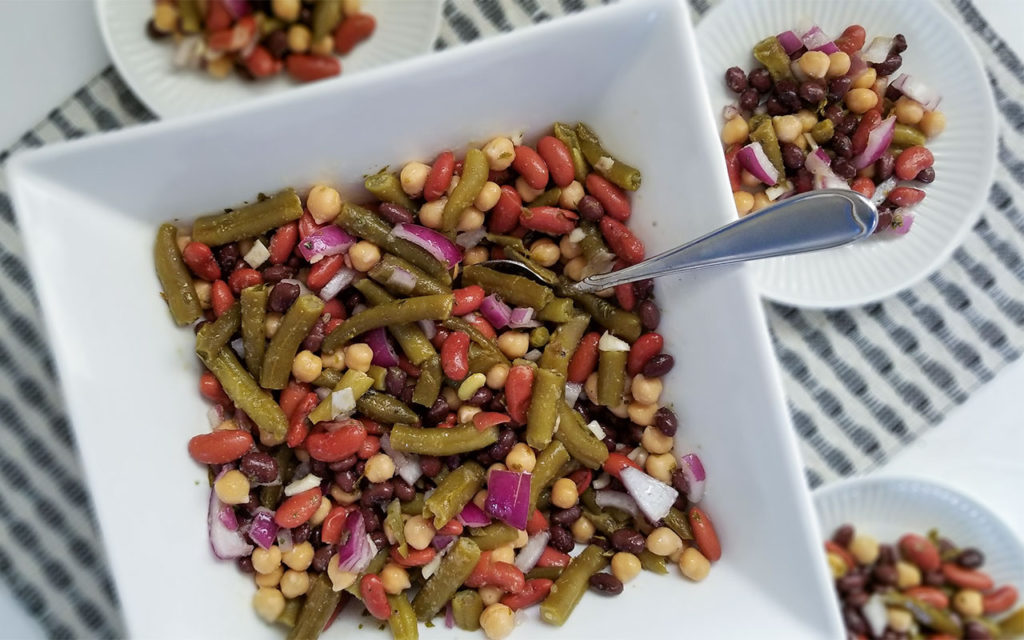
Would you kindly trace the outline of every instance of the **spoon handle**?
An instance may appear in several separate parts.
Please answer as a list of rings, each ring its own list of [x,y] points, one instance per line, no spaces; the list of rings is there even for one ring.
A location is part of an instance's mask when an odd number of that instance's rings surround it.
[[[871,235],[878,222],[877,210],[870,200],[851,190],[829,189],[813,191],[790,198],[717,229],[693,241],[618,271],[587,277],[573,286],[578,292],[593,292],[621,284],[701,267],[760,259],[837,247]]]

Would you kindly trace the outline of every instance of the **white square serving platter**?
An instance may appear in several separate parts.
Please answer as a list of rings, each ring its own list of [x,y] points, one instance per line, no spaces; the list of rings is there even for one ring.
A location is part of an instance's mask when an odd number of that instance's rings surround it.
[[[193,334],[171,323],[151,263],[156,226],[167,219],[187,220],[283,187],[329,181],[353,198],[361,197],[361,176],[412,159],[431,160],[438,151],[521,131],[534,140],[555,121],[588,121],[611,151],[643,169],[644,183],[634,198],[634,227],[653,255],[732,220],[734,209],[685,5],[675,0],[635,0],[321,86],[310,86],[210,114],[137,128],[18,156],[10,164],[14,200],[129,632],[143,638],[280,638],[283,630],[260,623],[250,607],[255,586],[230,563],[214,560],[206,536],[207,474],[185,452],[188,438],[207,429],[206,407],[197,392],[198,362],[192,353]],[[665,279],[656,285],[667,349],[677,357],[664,394],[679,412],[681,450],[695,449],[709,473],[705,506],[720,533],[724,554],[704,583],[690,583],[673,568],[669,576],[643,574],[613,600],[588,593],[563,629],[544,626],[530,610],[514,638],[586,637],[841,638],[843,633],[760,305],[743,270],[733,267]],[[324,637],[388,637],[349,609]],[[439,619],[423,638],[484,637],[446,629]]]

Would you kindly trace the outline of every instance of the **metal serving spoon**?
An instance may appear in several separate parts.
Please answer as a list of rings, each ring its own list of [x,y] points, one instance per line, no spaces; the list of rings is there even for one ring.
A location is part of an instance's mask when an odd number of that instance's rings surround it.
[[[829,189],[813,191],[790,198],[717,229],[695,240],[620,270],[604,274],[590,276],[566,288],[579,293],[594,292],[622,284],[692,269],[807,252],[841,246],[870,236],[876,228],[878,217],[877,209],[870,200],[851,190]],[[510,260],[491,260],[481,264],[502,271],[526,276],[544,284],[545,278],[523,263]]]

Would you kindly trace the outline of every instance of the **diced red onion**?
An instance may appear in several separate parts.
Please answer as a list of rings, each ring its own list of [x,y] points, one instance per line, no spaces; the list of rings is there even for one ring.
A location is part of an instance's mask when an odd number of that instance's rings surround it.
[[[534,568],[545,550],[550,538],[550,532],[545,529],[529,537],[525,546],[522,547],[515,559],[514,565],[525,574]]]
[[[362,341],[370,347],[373,353],[372,364],[382,367],[390,367],[399,365],[399,360],[396,352],[387,335],[387,330],[383,327],[379,327],[363,334]]]
[[[888,195],[897,186],[897,179],[894,175],[877,185],[874,193],[871,199],[872,203],[877,206],[884,202]]]
[[[173,61],[175,66],[179,68],[193,68],[199,66],[205,46],[204,42],[201,36],[195,35],[191,35],[183,38],[179,43],[175,51]]]
[[[704,468],[700,459],[695,452],[682,456],[679,467],[687,481],[687,499],[692,503],[700,502],[705,492],[706,476]]]
[[[790,67],[791,73],[795,76],[796,80],[800,83],[807,81],[809,77],[803,70],[800,66],[798,60],[794,60],[790,62]]]
[[[413,291],[417,283],[417,277],[412,273],[400,267],[396,267],[388,279],[388,284],[399,291],[400,293],[407,294]]]
[[[612,270],[618,259],[616,255],[606,249],[599,249],[589,260],[582,270],[582,275],[584,278],[589,276],[608,273]]]
[[[533,319],[534,309],[527,307],[518,307],[512,309],[508,325],[511,328],[517,329],[522,328],[532,328],[540,326],[539,322]]]
[[[453,535],[435,535],[431,542],[432,546],[437,550],[442,550],[449,546],[458,537]]]
[[[432,229],[419,225],[403,223],[395,226],[391,232],[394,236],[408,241],[421,247],[438,260],[444,263],[451,270],[462,258],[462,253],[454,243],[444,235]]]
[[[339,293],[350,285],[355,279],[357,275],[356,271],[347,267],[341,267],[337,273],[322,287],[319,293],[319,297],[323,300],[327,301],[335,297]]]
[[[229,14],[236,19],[248,15],[252,12],[248,0],[223,0],[223,3]]]
[[[848,183],[833,172],[830,167],[831,160],[823,148],[819,148],[805,157],[805,166],[813,175],[813,187],[816,189],[835,188],[844,189],[849,189]]]
[[[623,492],[611,490],[596,491],[595,498],[596,503],[603,508],[615,508],[623,511],[635,517],[640,514],[637,504],[629,494]]]
[[[472,231],[468,231],[458,234],[455,239],[455,244],[464,249],[469,249],[475,247],[483,240],[486,235],[486,229],[481,228]]]
[[[867,67],[867,65],[859,53],[856,53],[850,56],[851,64],[849,69],[846,75],[851,78],[855,78],[861,74]]]
[[[853,158],[853,163],[856,169],[862,169],[870,165],[880,158],[888,149],[893,139],[896,121],[896,116],[890,116],[869,132],[868,139],[864,151]]]
[[[465,505],[458,517],[459,520],[464,526],[472,528],[486,526],[491,524],[491,518],[482,510],[471,502]]]
[[[332,389],[325,387],[319,387],[314,391],[318,397],[321,401],[332,393]]]
[[[422,476],[422,470],[418,454],[406,453],[397,451],[391,446],[389,434],[386,433],[380,437],[380,443],[381,449],[391,457],[396,467],[396,471],[401,478],[411,485],[415,484],[418,479]]]
[[[224,420],[224,409],[219,403],[210,407],[207,412],[208,423],[211,428],[214,428],[220,425]]]
[[[377,551],[375,546],[366,531],[362,513],[357,510],[349,514],[345,524],[345,531],[348,537],[346,542],[338,550],[338,568],[343,571],[357,573],[364,571]]]
[[[294,475],[296,479],[289,483],[284,489],[284,494],[289,497],[319,486],[321,482],[321,478],[312,473],[308,473],[302,476]]]
[[[643,514],[652,522],[662,519],[666,516],[678,497],[678,492],[672,487],[633,467],[625,467],[620,473],[620,480]]]
[[[273,513],[267,509],[261,508],[255,514],[250,524],[248,535],[250,539],[263,549],[269,549],[276,541],[278,526],[274,520]]]
[[[765,153],[760,142],[753,142],[740,149],[737,156],[741,166],[752,174],[763,183],[770,185],[774,185],[778,180],[779,175],[778,171],[768,158]]]
[[[532,362],[537,362],[540,358],[542,356],[542,352],[538,349],[535,348],[528,351],[523,357],[525,359]]]
[[[805,158],[805,167],[812,173],[819,173],[830,168],[831,159],[824,149],[819,148]]]
[[[282,552],[287,552],[292,550],[294,546],[294,542],[291,529],[284,528],[280,528],[277,533],[276,538],[276,544]]]
[[[735,104],[727,104],[723,109],[722,114],[723,120],[728,121],[732,119],[737,116],[741,115],[741,112]],[[574,234],[578,229],[582,233],[581,229],[578,228],[573,231]]]
[[[819,174],[814,176],[813,181],[813,189],[850,189],[849,183],[844,179],[837,176],[830,170],[825,174]]]
[[[436,336],[437,332],[437,328],[435,322],[431,320],[421,320],[417,322],[417,323],[428,339],[432,339]]]
[[[787,30],[777,35],[776,37],[788,56],[790,55],[804,46],[801,40],[793,31]]]
[[[243,535],[238,529],[237,518],[233,528],[229,526],[231,519],[235,519],[233,508],[221,502],[217,496],[215,491],[211,489],[208,511],[208,533],[212,551],[218,559],[231,559],[249,555],[253,551],[253,546],[247,543]],[[229,469],[225,469],[218,477],[222,476]],[[230,516],[224,513],[230,511]]]
[[[445,622],[445,627],[448,629],[452,629],[454,626],[453,606],[450,600],[446,605]]]
[[[927,85],[919,79],[906,73],[902,73],[890,84],[904,95],[922,104],[923,107],[928,110],[933,110],[938,107],[941,101],[941,95]]]
[[[889,37],[879,36],[873,39],[868,47],[861,52],[861,56],[866,63],[872,63],[876,64],[884,62],[887,59],[892,46],[893,38]]]
[[[483,299],[480,306],[480,311],[484,318],[496,329],[502,329],[508,325],[512,314],[512,309],[495,294],[490,294]]]
[[[839,49],[828,35],[823,32],[816,24],[801,37],[802,44],[810,51],[820,51],[829,54],[839,51]]]
[[[318,229],[305,237],[298,245],[299,253],[311,264],[318,262],[325,257],[339,254],[344,252],[355,243],[355,239],[345,231],[336,225],[330,224]]]
[[[568,382],[565,386],[564,396],[566,404],[570,407],[574,407],[582,391],[583,385],[580,383],[574,383]]]
[[[221,524],[229,530],[233,532],[238,531],[238,523],[236,515],[233,508],[226,506],[226,508],[221,509],[218,516]]]
[[[617,351],[628,352],[631,348],[629,344],[607,331],[600,336],[598,347],[600,351]]]
[[[786,197],[794,192],[795,188],[791,181],[787,180],[782,180],[778,185],[769,187],[764,191],[770,202],[771,201],[775,201]]]
[[[898,235],[904,235],[908,233],[913,224],[915,218],[915,214],[910,207],[903,207],[892,212],[891,216],[891,228],[892,232]]]
[[[888,624],[888,618],[887,609],[878,593],[875,593],[870,596],[862,609],[863,616],[869,627],[873,636],[878,637],[882,636]]]
[[[484,510],[488,514],[517,529],[525,529],[530,516],[529,509],[530,490],[532,474],[528,473],[503,470],[493,470],[488,475],[487,486],[488,492]]]

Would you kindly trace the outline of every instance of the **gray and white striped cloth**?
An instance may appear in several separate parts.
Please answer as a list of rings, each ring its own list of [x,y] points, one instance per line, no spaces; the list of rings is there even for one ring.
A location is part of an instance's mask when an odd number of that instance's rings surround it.
[[[925,281],[882,302],[859,308],[831,311],[806,311],[767,303],[766,310],[795,427],[800,438],[808,482],[813,486],[872,468],[935,424],[1024,350],[1024,112],[1024,66],[968,0],[937,0],[964,28],[984,60],[1000,114],[999,163],[983,217],[950,261]],[[54,142],[146,122],[154,118],[110,68],[74,94],[0,157],[0,480],[7,489],[0,494],[0,575],[50,637],[123,637],[124,630],[62,400],[53,383],[55,374],[7,192],[3,164],[11,154]],[[602,0],[447,0],[436,48],[441,49],[600,4]],[[714,3],[704,0],[689,0],[696,20]]]

